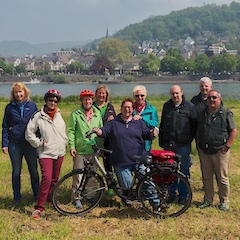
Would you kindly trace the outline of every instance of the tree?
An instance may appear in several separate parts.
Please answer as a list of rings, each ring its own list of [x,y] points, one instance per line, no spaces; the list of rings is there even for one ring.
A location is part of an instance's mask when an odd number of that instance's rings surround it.
[[[71,73],[77,74],[78,72],[78,74],[83,70],[85,70],[85,66],[79,62],[72,62],[71,64],[67,66],[67,71]]]
[[[225,53],[220,55],[212,57],[212,65],[214,66],[215,72],[235,72],[237,68],[237,58],[233,55],[227,54],[229,53]]]
[[[160,59],[159,59],[153,54],[149,54],[143,58],[140,62],[139,64],[141,69],[141,72],[145,74],[152,74],[156,75],[159,70],[160,66]]]
[[[162,59],[161,64],[161,71],[165,72],[169,72],[172,74],[176,74],[185,70],[184,68],[185,66],[185,62],[184,58],[179,52],[177,49],[172,48],[170,49],[169,49],[165,57]]]
[[[115,65],[119,64],[121,65],[128,62],[131,62],[132,58],[132,54],[129,49],[127,44],[121,40],[120,39],[112,38],[107,38],[100,43],[99,46],[97,57],[104,57],[110,60]]]
[[[97,58],[96,58],[93,64],[90,68],[90,72],[91,71],[96,74],[103,75],[104,75],[105,72],[107,68],[109,72],[110,73],[110,75],[113,70],[113,66],[110,60],[109,60],[105,57],[99,57]]]
[[[210,61],[206,54],[201,54],[197,56],[195,60],[195,71],[199,73],[208,72],[210,69]]]
[[[193,59],[189,59],[185,61],[185,70],[191,73],[194,72],[195,68],[195,63]]]
[[[16,68],[16,73],[21,74],[21,73],[25,73],[26,71],[26,64],[22,63],[21,63],[17,66],[16,66],[15,70]]]

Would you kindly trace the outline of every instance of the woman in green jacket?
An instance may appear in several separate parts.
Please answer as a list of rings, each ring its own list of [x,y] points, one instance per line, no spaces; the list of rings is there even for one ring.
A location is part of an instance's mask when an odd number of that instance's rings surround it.
[[[93,152],[92,146],[86,143],[89,141],[86,137],[86,133],[91,131],[95,127],[102,127],[102,118],[100,112],[97,108],[93,106],[94,93],[90,90],[87,89],[80,92],[80,98],[81,104],[80,108],[72,112],[70,117],[70,121],[68,129],[69,144],[70,152],[71,156],[73,156],[73,169],[79,169],[84,168],[84,161],[87,161],[91,159]],[[82,176],[80,173],[79,175],[73,178],[72,193],[72,201],[76,208],[82,208],[81,202],[75,195],[76,190],[81,180]],[[88,191],[91,191],[92,188],[94,188],[94,182],[90,185],[92,186],[88,185]],[[89,196],[89,201],[92,201],[91,196]],[[93,139],[97,137],[97,135],[93,135]]]

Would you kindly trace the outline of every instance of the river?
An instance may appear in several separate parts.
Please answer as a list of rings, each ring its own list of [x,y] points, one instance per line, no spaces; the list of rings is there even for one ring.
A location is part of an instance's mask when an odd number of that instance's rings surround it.
[[[31,96],[43,96],[48,89],[56,89],[60,91],[63,97],[74,95],[78,95],[81,90],[85,89],[89,89],[95,91],[98,84],[49,84],[51,85],[45,84],[30,84],[26,86],[31,90]],[[235,99],[240,100],[240,93],[239,95],[240,87],[240,83],[236,82],[231,83],[213,83],[214,89],[218,90],[222,95],[223,99]],[[113,96],[132,96],[132,90],[134,86],[139,85],[136,83],[127,83],[122,84],[107,84],[110,89],[110,94]],[[169,83],[155,83],[151,84],[141,84],[147,87],[148,95],[162,95],[169,96],[169,91],[170,87],[175,84]],[[182,83],[178,84],[182,87],[185,97],[189,100],[193,96],[199,94],[199,85],[198,81],[193,83]],[[2,84],[0,87],[0,96],[8,98],[11,90],[12,85],[6,84]]]

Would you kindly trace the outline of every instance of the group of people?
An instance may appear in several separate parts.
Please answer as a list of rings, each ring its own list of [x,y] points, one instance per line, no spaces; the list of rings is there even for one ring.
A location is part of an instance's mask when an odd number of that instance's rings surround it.
[[[30,175],[34,199],[37,203],[32,215],[34,219],[39,219],[44,208],[44,204],[51,203],[51,196],[52,190],[58,179],[68,143],[70,154],[73,158],[73,169],[84,168],[84,161],[91,160],[93,152],[91,145],[87,144],[86,132],[95,131],[94,137],[99,144],[113,151],[113,154],[105,154],[103,158],[106,171],[115,172],[120,186],[128,189],[132,183],[132,174],[138,166],[130,157],[134,155],[144,155],[149,154],[152,146],[152,141],[159,133],[159,146],[164,149],[173,151],[181,155],[181,171],[190,178],[190,168],[192,164],[192,159],[190,155],[192,142],[195,138],[200,160],[204,190],[204,202],[198,206],[203,208],[212,206],[214,194],[213,179],[215,173],[219,190],[220,210],[229,211],[229,194],[230,190],[228,172],[230,149],[237,132],[232,112],[223,106],[221,95],[218,91],[212,89],[212,80],[206,76],[200,80],[200,93],[189,101],[185,99],[182,89],[179,85],[172,86],[170,90],[170,99],[163,106],[161,118],[159,125],[157,109],[146,100],[147,94],[146,88],[141,85],[135,86],[133,90],[133,99],[127,98],[122,101],[120,113],[116,114],[114,107],[109,101],[109,90],[107,86],[102,84],[97,87],[95,93],[87,89],[81,91],[79,96],[80,102],[80,107],[72,112],[67,130],[58,106],[62,96],[58,90],[49,90],[44,96],[45,104],[39,112],[36,104],[30,100],[30,90],[22,83],[15,83],[12,87],[10,103],[6,106],[2,126],[2,149],[5,154],[9,154],[12,165],[12,184],[14,200],[12,206],[17,207],[21,200],[21,183],[20,179],[23,155],[27,162]],[[169,203],[178,199],[178,204],[184,204],[188,197],[187,188],[180,182],[169,188]],[[72,202],[76,208],[82,208],[81,200],[75,197],[75,192],[81,180],[81,174],[73,178],[72,188]],[[41,170],[41,182],[39,185],[38,162]],[[89,184],[89,188],[94,187],[94,183]]]

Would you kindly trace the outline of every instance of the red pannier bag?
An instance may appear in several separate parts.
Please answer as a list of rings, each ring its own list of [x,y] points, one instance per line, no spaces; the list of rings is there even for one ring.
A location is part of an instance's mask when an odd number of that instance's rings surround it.
[[[166,167],[166,173],[162,173],[158,175],[153,176],[154,182],[159,185],[160,184],[167,183],[169,184],[173,182],[174,178],[173,174],[171,174],[171,168],[175,168],[177,164],[175,160],[174,161],[175,155],[176,154],[172,151],[166,150],[150,150],[150,154],[152,155],[153,162],[155,163],[159,163],[163,166]]]

